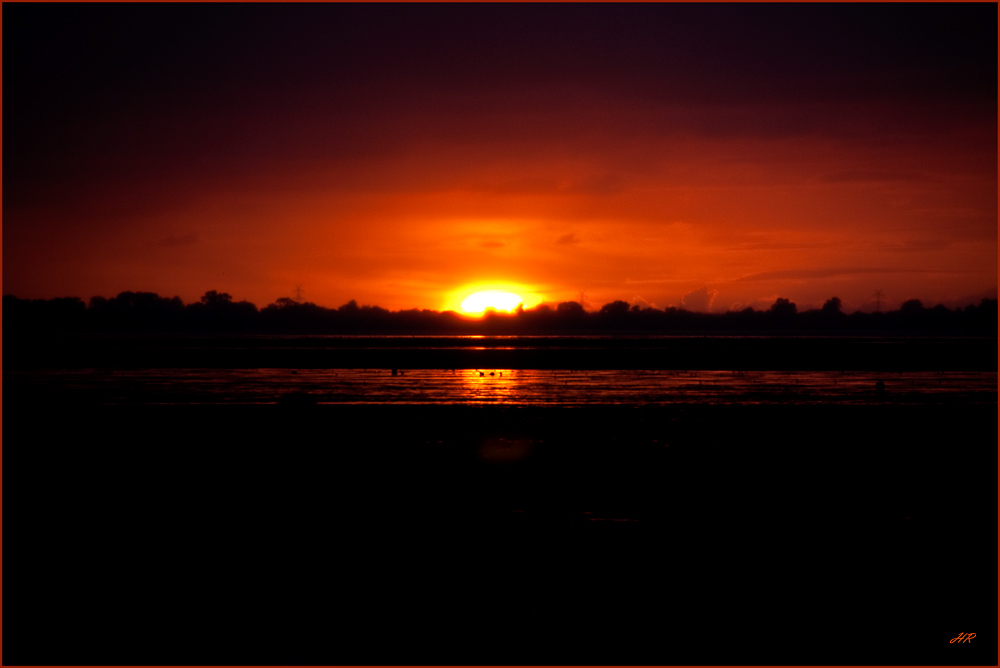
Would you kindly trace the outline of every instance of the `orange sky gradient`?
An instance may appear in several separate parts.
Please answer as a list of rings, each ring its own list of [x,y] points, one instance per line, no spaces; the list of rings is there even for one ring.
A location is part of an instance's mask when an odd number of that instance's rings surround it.
[[[212,289],[264,306],[301,288],[302,299],[333,308],[352,299],[390,309],[455,309],[465,288],[517,288],[547,303],[582,299],[591,310],[611,301],[712,312],[769,306],[780,295],[807,309],[839,295],[847,311],[874,309],[876,289],[890,308],[912,298],[956,307],[997,295],[996,6],[741,8],[740,4],[702,7],[401,7],[117,7],[6,6],[6,122],[3,292],[25,298],[112,296],[124,290],[150,291],[191,302]],[[67,27],[90,22],[107,26],[90,40]],[[894,26],[890,39],[876,27]]]

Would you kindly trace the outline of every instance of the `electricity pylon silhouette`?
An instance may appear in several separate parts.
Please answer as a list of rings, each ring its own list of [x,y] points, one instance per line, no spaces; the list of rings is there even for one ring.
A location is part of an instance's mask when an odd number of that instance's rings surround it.
[[[874,292],[876,299],[876,311],[881,313],[882,299],[882,291],[879,289]]]
[[[295,288],[295,297],[296,301],[301,301],[302,295],[303,294],[302,287],[301,285],[296,285]]]

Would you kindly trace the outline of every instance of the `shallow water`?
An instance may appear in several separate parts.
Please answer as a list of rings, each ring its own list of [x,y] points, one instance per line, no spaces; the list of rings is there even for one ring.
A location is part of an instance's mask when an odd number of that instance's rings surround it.
[[[402,404],[463,405],[489,404],[559,406],[598,404],[640,405],[697,404],[844,404],[882,402],[910,404],[933,403],[997,403],[997,372],[920,372],[760,371],[619,371],[513,370],[509,369],[405,370],[396,375],[385,369],[198,369],[78,370],[51,370],[5,373],[4,380],[8,398],[41,394],[99,404],[271,404],[290,397],[317,404]],[[876,382],[883,381],[886,391],[877,394]]]

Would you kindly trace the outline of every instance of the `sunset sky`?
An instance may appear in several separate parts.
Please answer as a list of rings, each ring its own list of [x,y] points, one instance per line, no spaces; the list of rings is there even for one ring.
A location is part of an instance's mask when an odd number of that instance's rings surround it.
[[[997,294],[997,4],[637,4],[404,4],[111,4],[3,4],[3,293],[28,298],[112,296],[127,289],[195,300],[211,289],[264,306],[301,288],[302,299],[333,308],[353,299],[391,309],[452,309],[475,287],[510,290],[549,303],[583,298],[590,309],[611,301],[716,311],[768,306],[780,295],[807,309],[839,295],[846,310],[872,310],[877,289],[890,309],[911,298],[955,307]]]

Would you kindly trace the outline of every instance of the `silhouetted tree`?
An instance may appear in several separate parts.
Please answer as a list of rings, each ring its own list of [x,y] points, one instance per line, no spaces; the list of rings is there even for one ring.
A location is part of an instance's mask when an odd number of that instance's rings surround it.
[[[234,302],[228,293],[222,293],[212,290],[205,293],[198,303],[188,305],[184,310],[191,324],[196,330],[252,331],[258,323],[258,310],[255,305],[246,301]]]
[[[205,293],[200,299],[201,303],[205,304],[208,308],[224,308],[224,305],[232,302],[232,297],[227,293],[219,293],[214,290],[212,290]]]
[[[922,301],[918,299],[911,299],[903,302],[898,312],[891,312],[887,314],[893,327],[900,327],[908,329],[926,329],[933,328],[929,316],[931,312],[924,308]]]
[[[621,316],[629,312],[629,306],[627,302],[621,300],[617,300],[601,307],[600,312],[602,314],[613,316]]]
[[[155,293],[125,291],[110,299],[99,297],[93,297],[87,310],[87,316],[90,327],[97,330],[174,331],[183,328],[183,316],[184,306],[179,297],[164,298]]]
[[[791,302],[785,298],[777,298],[773,305],[769,309],[767,313],[771,326],[777,326],[781,328],[788,328],[796,317],[797,309],[795,303]]]
[[[941,304],[926,309],[920,300],[907,300],[898,311],[844,314],[839,298],[828,299],[821,308],[798,313],[795,304],[781,297],[765,312],[748,307],[738,312],[711,314],[692,312],[679,308],[630,307],[623,299],[609,303],[591,315],[576,301],[519,309],[513,314],[491,311],[479,319],[471,319],[452,312],[411,309],[392,312],[377,306],[360,306],[353,300],[335,310],[283,297],[261,310],[247,301],[234,302],[229,294],[209,290],[198,302],[185,306],[178,297],[163,298],[155,293],[125,291],[112,298],[92,297],[88,307],[77,297],[25,301],[9,294],[3,297],[3,309],[8,318],[5,334],[14,335],[42,332],[99,331],[276,331],[309,333],[356,332],[360,333],[401,332],[518,334],[522,333],[599,330],[658,331],[749,331],[765,329],[891,331],[925,331],[997,332],[997,299],[983,299],[979,304],[951,310]]]
[[[568,301],[566,302],[562,302],[557,305],[557,313],[564,316],[582,316],[586,313],[582,305],[575,301]]]
[[[796,304],[791,302],[785,298],[777,298],[773,305],[769,309],[770,313],[782,317],[790,317],[796,315]]]
[[[7,318],[5,334],[32,331],[75,331],[84,328],[87,314],[85,305],[82,300],[76,297],[55,298],[48,300],[23,300],[11,295],[5,295],[3,299],[3,309]]]
[[[294,307],[298,305],[298,302],[288,297],[281,297],[276,300],[274,304],[270,305],[280,309]]]
[[[996,331],[998,320],[998,300],[983,298],[978,306],[974,305],[970,305],[963,311],[963,321],[966,327],[977,330]]]

